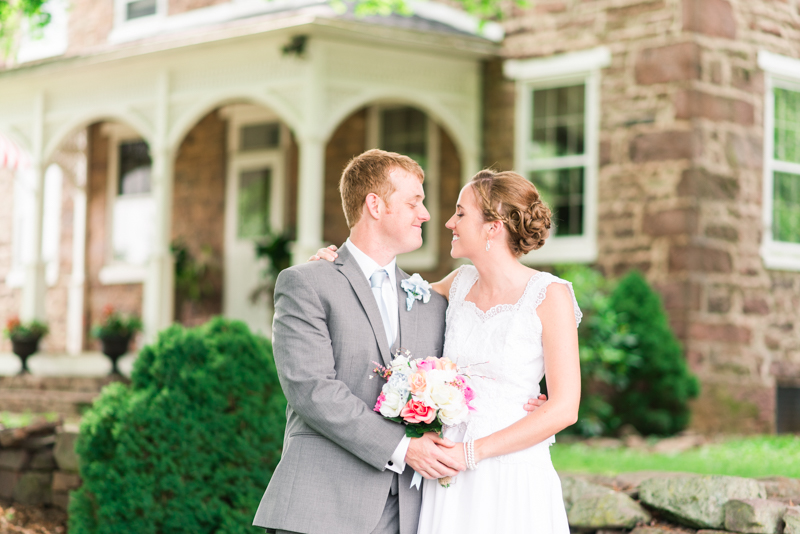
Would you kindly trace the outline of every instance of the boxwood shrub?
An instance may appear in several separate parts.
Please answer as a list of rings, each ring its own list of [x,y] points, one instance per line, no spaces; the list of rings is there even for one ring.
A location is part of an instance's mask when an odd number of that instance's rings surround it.
[[[176,325],[160,333],[156,343],[144,348],[134,366],[130,386],[119,382],[108,386],[84,416],[77,445],[83,486],[73,494],[69,508],[69,530],[71,534],[252,533],[251,520],[264,490],[279,459],[282,445],[286,404],[277,377],[269,341],[251,333],[244,323],[217,318],[202,326],[188,330]]]

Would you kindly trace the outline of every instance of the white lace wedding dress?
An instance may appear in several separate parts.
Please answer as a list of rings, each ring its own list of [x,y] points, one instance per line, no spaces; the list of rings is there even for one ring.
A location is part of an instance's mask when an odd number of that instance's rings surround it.
[[[542,343],[542,325],[535,309],[545,300],[548,286],[553,283],[565,284],[572,290],[571,284],[548,273],[538,272],[531,277],[521,298],[516,304],[497,306],[484,313],[465,298],[478,278],[477,269],[470,265],[461,267],[451,287],[447,312],[444,355],[462,367],[470,366],[469,374],[483,376],[473,378],[470,383],[475,392],[474,410],[467,423],[445,429],[444,436],[459,442],[483,437],[509,426],[525,416],[524,405],[528,399],[539,395],[539,383],[545,373]],[[550,534],[569,534],[569,529],[562,497],[560,480],[551,463],[549,448],[556,438],[552,436],[542,442],[522,451],[481,461],[476,470],[461,472],[449,488],[441,487],[437,480],[425,480],[418,534],[515,534],[519,533]],[[572,293],[576,322],[580,321],[581,313]]]

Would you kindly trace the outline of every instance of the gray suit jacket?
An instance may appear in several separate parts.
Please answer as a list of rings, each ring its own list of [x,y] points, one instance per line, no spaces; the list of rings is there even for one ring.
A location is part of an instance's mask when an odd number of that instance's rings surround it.
[[[316,261],[283,270],[276,283],[273,331],[273,348],[280,381],[288,403],[283,455],[257,510],[253,524],[261,527],[312,534],[368,534],[376,527],[384,508],[395,473],[384,468],[404,435],[404,426],[386,420],[372,410],[384,381],[373,374],[374,362],[389,363],[391,356],[379,310],[368,281],[347,248],[343,247],[336,262]],[[446,300],[434,292],[429,303],[415,302],[410,312],[406,310],[404,293],[399,282],[409,276],[398,268],[399,345],[411,351],[414,357],[441,356],[444,339]],[[422,491],[408,489],[414,471],[408,465],[399,480],[400,534],[416,533]]]

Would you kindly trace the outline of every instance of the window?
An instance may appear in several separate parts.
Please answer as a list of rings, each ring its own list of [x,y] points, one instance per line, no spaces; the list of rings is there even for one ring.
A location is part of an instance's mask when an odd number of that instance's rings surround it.
[[[763,52],[759,56],[759,66],[766,71],[765,101],[764,182],[764,210],[763,215],[764,235],[761,247],[761,254],[767,268],[800,270],[800,73],[800,60]]]
[[[114,28],[108,38],[110,42],[118,42],[141,38],[156,33],[160,30],[163,23],[167,18],[168,4],[169,0],[114,0]]]
[[[143,283],[154,237],[154,206],[151,191],[152,162],[148,145],[135,131],[121,124],[106,123],[102,129],[109,138],[109,158],[107,192],[107,222],[110,257],[106,257],[106,264],[99,274],[100,281],[105,284]]]
[[[778,433],[796,433],[800,432],[800,388],[787,386],[777,386],[776,413],[776,429]]]
[[[12,267],[5,282],[11,287],[21,287],[24,283],[26,265],[30,263],[34,252],[31,243],[32,218],[34,198],[34,175],[30,169],[22,169],[17,171],[14,190],[14,204],[12,250]],[[46,169],[44,179],[44,199],[42,229],[42,259],[45,264],[45,276],[47,285],[52,286],[56,284],[59,272],[59,254],[63,172],[58,165],[53,164]]]
[[[567,261],[578,262],[590,262],[597,258],[597,150],[599,103],[599,70],[610,63],[610,53],[605,47],[543,59],[506,61],[504,74],[517,81],[515,161],[515,168],[534,183],[553,213],[550,237],[543,248],[527,255],[523,261],[540,264]]]
[[[156,14],[157,8],[156,0],[135,0],[127,3],[126,8],[126,20],[131,20]]]
[[[438,262],[438,255],[440,218],[439,213],[439,132],[437,125],[424,111],[407,106],[383,104],[371,107],[368,111],[367,143],[369,148],[375,147],[409,156],[423,168],[425,175],[423,186],[426,195],[425,204],[432,218],[423,225],[423,245],[418,250],[398,256],[398,263],[403,269],[434,269]]]

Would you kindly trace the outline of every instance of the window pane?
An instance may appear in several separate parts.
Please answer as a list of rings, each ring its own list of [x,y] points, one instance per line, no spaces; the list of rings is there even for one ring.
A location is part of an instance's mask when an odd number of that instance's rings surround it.
[[[409,107],[381,109],[381,123],[379,144],[381,149],[402,154],[411,157],[426,171],[428,170],[428,156],[427,117],[425,112]]]
[[[777,390],[776,415],[776,429],[778,433],[796,433],[800,432],[800,388],[794,387],[778,386]]]
[[[800,163],[800,92],[792,91],[786,89],[776,88],[774,93],[775,99],[775,136],[774,140],[775,150],[775,159],[789,162]]]
[[[147,143],[140,141],[128,142],[120,143],[119,148],[119,186],[118,195],[125,195],[149,193],[151,188],[151,170],[152,164]]]
[[[112,245],[114,260],[135,265],[143,265],[148,261],[150,250],[150,244],[153,238],[153,217],[154,213],[152,197],[147,196],[129,197],[121,196],[116,199],[113,211]]]
[[[254,238],[266,235],[269,230],[269,215],[271,176],[272,171],[269,167],[263,169],[241,172],[239,178],[238,201],[238,223],[237,234],[239,238]]]
[[[264,123],[245,126],[240,129],[240,151],[271,149],[279,147],[280,143],[280,123]]]
[[[544,201],[548,204],[552,211],[552,235],[562,236],[571,235],[581,235],[583,231],[584,205],[583,187],[584,181],[584,167],[576,167],[535,172],[531,173],[531,180],[539,191]]]
[[[153,15],[156,13],[156,0],[135,0],[127,4],[126,16],[127,20]]]
[[[533,91],[533,114],[530,151],[529,156],[535,158],[544,158],[584,154],[584,126],[585,84],[575,86],[546,89]]]
[[[773,208],[773,238],[777,241],[800,243],[800,175],[779,172],[775,172],[773,180],[774,189]]]

